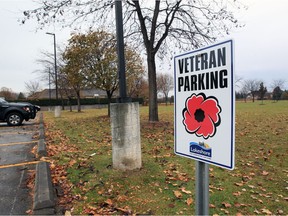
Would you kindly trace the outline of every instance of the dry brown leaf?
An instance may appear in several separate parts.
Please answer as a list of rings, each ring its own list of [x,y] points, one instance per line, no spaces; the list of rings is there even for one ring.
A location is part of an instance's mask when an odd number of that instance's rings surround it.
[[[262,175],[265,176],[269,175],[269,172],[265,171],[264,172],[263,170]]]
[[[243,182],[239,182],[241,183],[235,183],[236,186],[243,186],[244,185]]]
[[[235,196],[240,196],[242,193],[239,191],[235,192],[232,194]]]
[[[267,209],[263,208],[261,210],[262,213],[270,215],[273,213]]]
[[[77,164],[77,161],[73,159],[69,162],[69,166],[73,166],[76,162]]]
[[[229,211],[226,209],[220,208],[220,210],[225,212],[225,214],[229,214]]]
[[[186,202],[189,207],[193,202],[193,199],[190,197],[191,198],[187,198]]]
[[[282,214],[280,215],[284,214],[284,211],[280,209],[278,209],[277,212],[277,214]]]
[[[192,192],[188,190],[187,191],[185,187],[182,187],[181,190],[183,193],[188,194],[192,194]]]
[[[174,195],[178,198],[182,198],[182,193],[180,191],[176,190],[175,192],[174,190]]]
[[[125,202],[125,201],[129,200],[127,196],[123,195],[118,195],[117,197],[117,201],[121,202]]]
[[[124,208],[117,207],[114,209],[118,209],[117,210],[122,212],[128,215],[131,215],[132,213],[132,211],[129,206],[125,206]]]
[[[71,216],[71,212],[66,210],[65,212],[65,216]]]
[[[209,204],[209,208],[215,208],[217,207],[213,204]]]
[[[230,203],[222,202],[222,205],[226,208],[231,208],[232,206]]]
[[[240,208],[241,206],[241,204],[239,203],[234,203],[234,205],[236,208]]]
[[[113,204],[112,200],[111,199],[107,199],[105,202],[105,204],[106,204],[110,206],[114,205]]]

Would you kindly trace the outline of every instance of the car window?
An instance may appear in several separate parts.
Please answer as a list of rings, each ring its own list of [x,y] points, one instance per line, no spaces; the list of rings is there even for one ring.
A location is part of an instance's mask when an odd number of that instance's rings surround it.
[[[0,102],[3,103],[7,103],[7,101],[3,100],[5,99],[0,98]]]

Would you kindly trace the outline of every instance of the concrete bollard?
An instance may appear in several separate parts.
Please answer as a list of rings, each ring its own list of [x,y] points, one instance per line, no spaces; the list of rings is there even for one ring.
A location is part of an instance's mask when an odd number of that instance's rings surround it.
[[[55,117],[57,118],[61,117],[61,106],[55,106]]]
[[[139,103],[117,103],[110,105],[111,110],[111,120],[112,142],[112,154],[113,168],[121,170],[132,170],[136,169],[141,168],[142,164],[141,152],[140,129],[139,107]]]

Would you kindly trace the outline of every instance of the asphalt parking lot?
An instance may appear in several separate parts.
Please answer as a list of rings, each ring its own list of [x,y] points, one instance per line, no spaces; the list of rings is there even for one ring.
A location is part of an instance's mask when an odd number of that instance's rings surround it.
[[[37,145],[39,132],[39,124],[36,119],[28,122],[24,121],[22,126],[14,127],[8,127],[6,123],[0,123],[0,196],[0,215],[25,215],[31,211],[33,202],[33,188],[27,186],[29,176],[33,176],[33,173],[38,162],[35,158],[35,156],[32,152],[33,147]]]

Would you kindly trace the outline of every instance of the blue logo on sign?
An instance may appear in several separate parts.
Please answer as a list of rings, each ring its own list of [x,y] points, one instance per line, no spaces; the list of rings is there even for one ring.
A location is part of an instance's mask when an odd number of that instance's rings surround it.
[[[212,156],[212,151],[211,147],[207,144],[203,142],[195,143],[197,142],[190,142],[190,153],[191,153],[207,157],[211,158]]]

